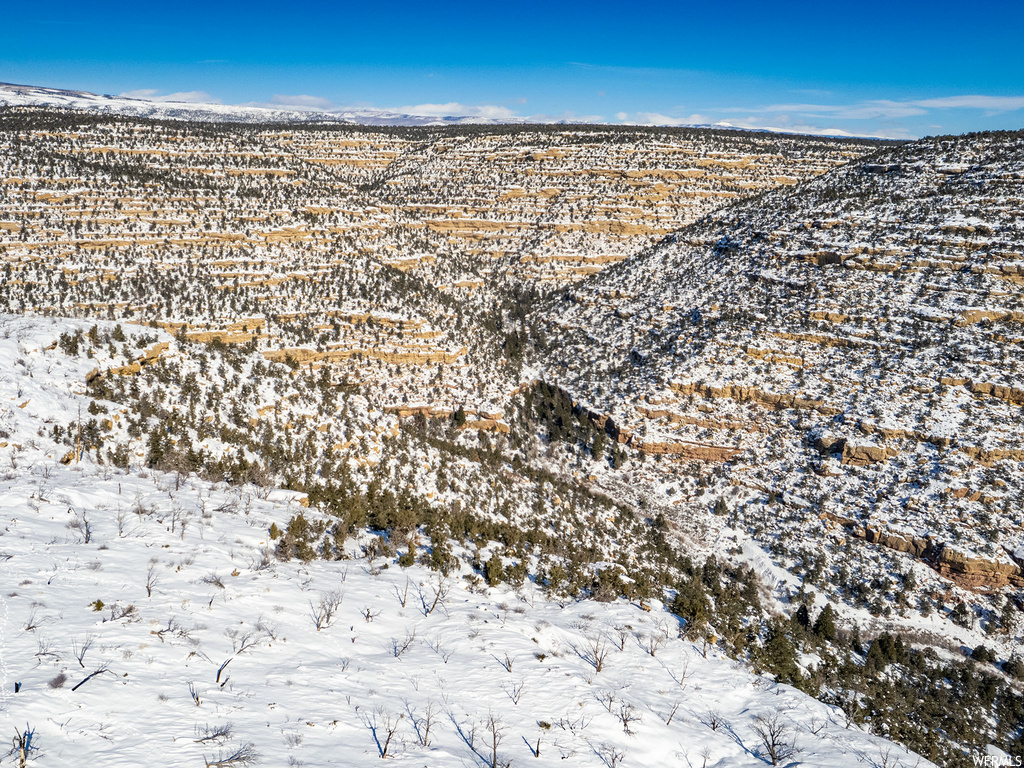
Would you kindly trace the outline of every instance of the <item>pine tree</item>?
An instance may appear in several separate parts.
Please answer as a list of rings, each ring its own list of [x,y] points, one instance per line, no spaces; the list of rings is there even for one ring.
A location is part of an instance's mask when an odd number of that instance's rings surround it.
[[[700,579],[694,578],[678,587],[676,596],[671,603],[671,611],[681,617],[687,622],[687,629],[699,630],[711,619],[711,607],[703,583]]]
[[[779,682],[797,683],[802,679],[796,663],[796,649],[785,630],[785,623],[781,620],[775,619],[769,624],[767,640],[763,652],[763,658],[768,669],[775,674]]]
[[[794,614],[792,622],[795,627],[799,627],[800,629],[805,631],[809,629],[811,624],[809,612],[806,604],[802,603]]]
[[[151,468],[157,467],[163,460],[166,451],[165,446],[165,438],[161,426],[157,424],[149,434],[148,447],[148,466]]]
[[[830,604],[826,605],[818,617],[814,624],[813,631],[815,635],[824,640],[831,642],[835,640],[836,636],[835,613]]]
[[[498,553],[495,551],[485,565],[485,577],[489,586],[498,586],[504,578],[504,569],[502,560]]]
[[[460,428],[466,424],[467,418],[466,412],[461,404],[453,415],[453,419],[454,425],[458,428]]]

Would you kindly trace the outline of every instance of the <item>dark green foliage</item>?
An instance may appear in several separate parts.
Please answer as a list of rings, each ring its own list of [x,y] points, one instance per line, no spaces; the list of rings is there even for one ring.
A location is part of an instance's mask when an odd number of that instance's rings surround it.
[[[169,447],[166,434],[162,426],[158,425],[151,430],[147,445],[148,452],[147,465],[152,468],[162,466]]]
[[[950,613],[949,618],[955,623],[965,628],[969,628],[971,624],[971,619],[967,607],[963,601],[959,601]]]
[[[983,645],[977,645],[972,651],[970,657],[975,661],[982,663],[994,662],[997,659],[994,653]]]
[[[77,356],[79,352],[79,346],[82,339],[82,331],[77,331],[73,333],[62,333],[59,339],[59,346],[64,353],[70,356]]]
[[[698,631],[705,627],[711,617],[711,606],[702,580],[694,578],[680,584],[677,588],[677,593],[670,605],[671,611],[687,621],[688,629],[692,627],[694,631]]]
[[[1003,663],[1002,668],[1003,672],[1011,678],[1019,680],[1024,679],[1024,663],[1019,656],[1015,656]]]
[[[485,578],[489,586],[497,586],[504,580],[505,574],[503,563],[499,554],[495,551],[484,565],[484,572]]]
[[[414,546],[410,545],[407,551],[398,557],[398,564],[404,568],[410,567],[416,563],[416,551]]]
[[[451,417],[456,428],[461,428],[467,423],[467,415],[462,405],[459,405]]]
[[[277,543],[277,553],[279,558],[284,559],[297,558],[304,561],[314,560],[318,555],[318,541],[326,529],[326,523],[322,520],[311,523],[304,515],[300,514],[291,518],[283,535]]]
[[[800,682],[802,678],[796,662],[797,657],[796,649],[787,632],[787,624],[777,619],[772,619],[768,625],[766,642],[759,655],[758,659],[766,670],[774,674],[779,681],[794,684]]]
[[[830,604],[826,605],[816,620],[813,626],[813,631],[816,636],[827,642],[834,642],[836,638],[835,613]]]
[[[806,604],[801,604],[793,615],[792,620],[794,627],[801,631],[806,631],[810,629],[811,623],[809,612]]]

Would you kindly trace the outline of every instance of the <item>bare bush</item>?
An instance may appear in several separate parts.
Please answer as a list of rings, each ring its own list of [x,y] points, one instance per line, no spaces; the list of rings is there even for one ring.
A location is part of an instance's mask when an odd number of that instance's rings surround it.
[[[511,763],[511,761],[499,762],[498,752],[498,748],[504,737],[505,728],[500,718],[492,713],[489,713],[488,718],[484,725],[485,731],[488,736],[488,745],[491,751],[490,758],[490,768],[507,768]]]
[[[658,629],[642,637],[641,646],[650,656],[655,657],[658,650],[665,645],[669,638],[669,633],[662,628]]]
[[[39,749],[36,743],[35,730],[26,724],[24,731],[20,731],[15,727],[15,735],[12,740],[12,747],[4,756],[12,756],[16,757],[19,768],[25,768],[32,752],[37,752]]]
[[[446,665],[454,653],[455,651],[442,645],[440,637],[436,636],[435,638],[426,640],[425,642],[430,649],[440,656],[443,661]]]
[[[790,729],[781,719],[777,713],[765,716],[757,715],[752,729],[761,741],[764,751],[761,756],[774,766],[794,756],[798,751],[795,745],[794,737]]]
[[[625,758],[625,752],[610,744],[603,744],[593,747],[594,752],[607,768],[615,768],[620,765]]]
[[[145,586],[147,593],[147,597],[151,597],[153,589],[159,581],[159,577],[156,571],[157,561],[154,557],[150,562],[146,578]]]
[[[518,705],[525,689],[525,683],[521,679],[518,683],[514,682],[510,684],[503,684],[502,689],[515,705]]]
[[[195,743],[208,743],[212,742],[217,743],[230,740],[233,734],[233,727],[231,723],[226,723],[218,725],[212,726],[208,724],[203,726],[195,725]]]
[[[431,581],[426,592],[421,588],[419,594],[421,605],[421,609],[424,616],[431,615],[438,607],[445,608],[445,602],[450,591],[450,582],[448,578],[442,574],[437,576],[435,581]]]
[[[381,615],[381,610],[373,611],[371,607],[367,606],[361,612],[367,623],[372,623],[373,620]]]
[[[435,702],[431,699],[427,703],[422,715],[418,716],[410,709],[408,711],[416,736],[417,743],[421,746],[426,747],[430,747],[430,731],[435,723],[439,711]]]
[[[596,672],[601,672],[611,651],[612,647],[604,637],[605,636],[599,634],[586,637],[583,643],[573,646],[574,653],[582,659],[592,666]]]
[[[95,642],[95,635],[88,634],[81,642],[75,638],[72,639],[72,648],[74,656],[78,661],[81,668],[85,669],[84,658]]]
[[[316,604],[310,601],[311,616],[314,626],[318,632],[330,626],[343,600],[343,596],[341,592],[337,591],[326,592],[321,594]]]
[[[641,721],[641,715],[633,705],[626,703],[621,703],[618,712],[614,713],[621,723],[625,734],[631,736],[636,735],[632,725]]]
[[[721,714],[717,710],[709,709],[701,719],[702,724],[703,724],[715,731],[724,723],[724,719]]]
[[[234,768],[237,766],[247,766],[256,764],[259,759],[259,754],[252,742],[248,742],[226,756],[222,754],[217,759],[208,759],[204,757],[206,768]]]
[[[383,759],[388,757],[397,732],[404,715],[394,716],[382,707],[377,707],[369,717],[364,719],[364,723],[371,732],[378,750],[379,757]]]
[[[392,585],[392,590],[396,596],[402,608],[406,608],[407,604],[410,582],[409,577],[406,577],[405,585],[403,590],[400,590],[396,585]]]
[[[515,662],[515,657],[511,657],[506,653],[501,658],[491,655],[507,672],[511,672]]]
[[[408,650],[417,639],[415,629],[411,632],[407,630],[404,639],[392,638],[391,645],[392,655],[396,658],[400,658],[404,652]]]
[[[87,544],[91,543],[92,537],[92,526],[86,514],[83,510],[81,513],[75,513],[75,517],[67,524],[68,528],[77,532],[83,537],[83,543]],[[74,512],[69,507],[69,512]]]

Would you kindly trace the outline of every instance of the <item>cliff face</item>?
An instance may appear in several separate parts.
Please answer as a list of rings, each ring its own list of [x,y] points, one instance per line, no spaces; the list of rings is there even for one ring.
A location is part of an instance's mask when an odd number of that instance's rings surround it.
[[[897,552],[909,554],[923,561],[939,574],[963,588],[971,590],[994,591],[1009,587],[1019,588],[1024,587],[1024,569],[1008,552],[995,559],[970,555],[945,543],[926,538],[903,535],[828,513],[823,513],[823,519],[841,525],[847,534],[872,544],[878,545]]]
[[[1024,587],[1024,573],[1019,564],[1012,562],[987,560],[983,558],[977,557],[943,546],[932,558],[931,562],[938,572],[960,585],[972,589],[999,589],[1007,586]]]

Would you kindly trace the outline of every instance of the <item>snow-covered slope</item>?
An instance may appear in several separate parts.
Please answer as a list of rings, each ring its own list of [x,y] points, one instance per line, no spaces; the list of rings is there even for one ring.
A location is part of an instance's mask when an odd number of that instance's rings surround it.
[[[962,767],[990,744],[1024,755],[1021,638],[1019,449],[1020,147],[1013,134],[933,140],[844,167],[879,145],[692,130],[523,128],[385,131],[333,126],[242,127],[105,118],[63,110],[15,108],[0,115],[0,305],[30,325],[10,327],[41,350],[12,349],[0,373],[0,462],[30,509],[40,450],[58,477],[75,457],[124,488],[162,469],[169,540],[204,530],[201,493],[267,514],[251,532],[258,547],[269,519],[278,524],[274,553],[312,564],[278,573],[330,573],[372,542],[376,563],[458,563],[466,588],[516,591],[535,583],[554,600],[636,601],[698,642],[841,707],[855,721],[944,765]],[[62,398],[35,397],[25,370],[65,374]],[[118,509],[114,497],[86,519],[96,528]],[[435,535],[464,557],[453,561],[431,542]],[[73,316],[35,332],[38,316]],[[301,625],[309,601],[289,621]]]
[[[446,577],[420,566],[400,567],[395,560],[366,558],[369,533],[349,542],[349,561],[277,562],[270,554],[269,526],[283,526],[300,508],[288,493],[210,484],[159,473],[127,473],[85,461],[65,465],[47,435],[51,425],[92,402],[83,393],[90,362],[51,346],[74,322],[7,317],[0,319],[0,457],[0,579],[0,732],[6,740],[30,728],[40,765],[133,767],[158,759],[162,765],[243,765],[253,755],[264,765],[375,765],[386,755],[398,765],[759,766],[771,760],[759,731],[779,726],[778,761],[793,746],[797,763],[819,766],[930,764],[856,728],[841,713],[787,686],[756,676],[711,648],[679,639],[679,622],[656,603],[648,613],[630,603],[554,602],[528,582],[520,588],[471,588],[458,571]]]
[[[545,376],[561,380],[574,396],[610,419],[609,433],[643,453],[720,466],[710,494],[678,468],[660,471],[661,482],[675,488],[680,509],[699,512],[718,502],[736,526],[753,532],[796,572],[824,574],[823,588],[887,619],[947,612],[966,630],[984,628],[1009,656],[1019,648],[1020,637],[1001,591],[1019,601],[1024,582],[1021,463],[1022,366],[1024,134],[1017,132],[930,139],[887,150],[799,185],[736,204],[668,237],[660,244],[579,285],[539,311],[561,353],[547,361]],[[921,562],[926,579],[903,577]],[[850,589],[850,574],[875,587]],[[972,610],[949,613],[963,599]]]
[[[525,123],[523,118],[498,119],[472,116],[430,116],[407,114],[371,108],[325,110],[293,110],[259,107],[178,101],[162,101],[98,94],[82,91],[0,83],[0,106],[38,106],[80,110],[133,118],[147,118],[210,122],[228,122],[261,124],[284,123],[340,123],[385,126],[429,126],[471,124]]]

